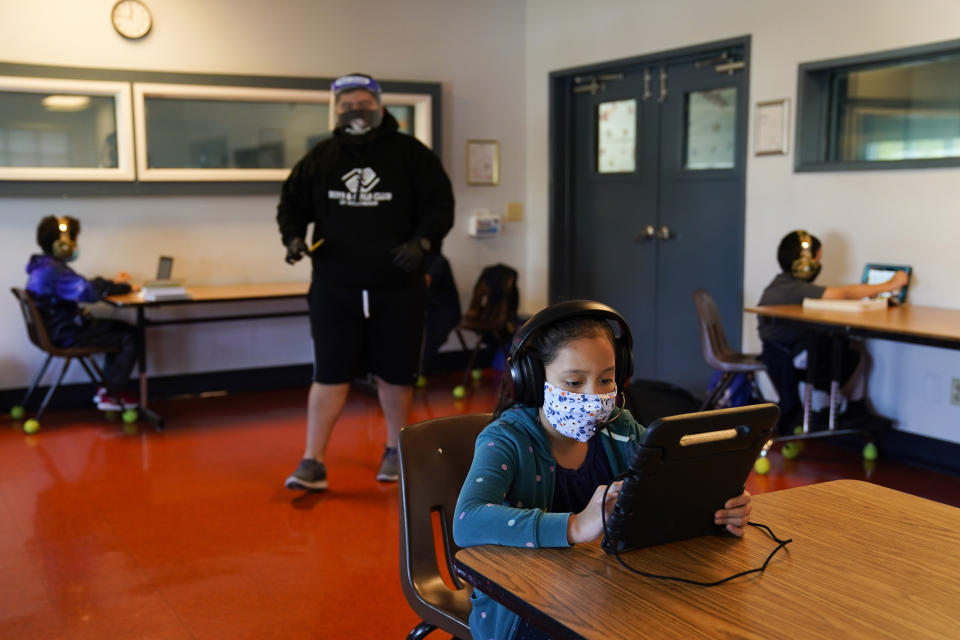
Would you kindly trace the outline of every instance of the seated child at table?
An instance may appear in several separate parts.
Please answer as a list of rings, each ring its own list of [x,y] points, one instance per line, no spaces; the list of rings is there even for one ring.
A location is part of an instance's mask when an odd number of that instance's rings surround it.
[[[805,370],[809,353],[814,349],[816,354],[815,389],[828,389],[831,375],[831,341],[828,337],[783,320],[761,316],[758,321],[758,330],[763,346],[761,358],[780,397],[780,431],[789,431],[802,420],[802,406],[799,399],[798,382],[806,379]],[[821,269],[823,250],[819,239],[803,230],[795,230],[786,235],[778,247],[777,258],[781,270],[763,292],[759,301],[759,305],[778,305],[801,304],[804,298],[825,299],[858,299],[896,291],[908,283],[906,272],[899,271],[887,282],[876,284],[854,284],[826,287],[813,284]],[[865,416],[862,346],[846,343],[841,362],[841,383],[844,387],[843,394],[848,401],[844,417],[851,421]],[[815,392],[811,410],[820,410],[814,417],[815,426],[825,425],[828,404],[826,392]]]
[[[462,547],[489,544],[523,547],[562,547],[598,539],[603,533],[601,509],[609,515],[619,494],[621,482],[610,482],[629,466],[644,428],[615,403],[632,370],[632,340],[625,320],[610,307],[591,301],[560,302],[537,313],[517,331],[493,420],[477,438],[473,462],[458,499],[453,528],[455,542]],[[474,638],[512,640],[546,637],[477,589],[472,592],[471,632]],[[715,513],[715,522],[740,537],[751,513],[750,495],[744,492]],[[610,321],[619,325],[619,337],[615,336]],[[606,485],[610,485],[606,503],[602,504]]]
[[[109,295],[128,293],[132,290],[129,274],[121,273],[112,281],[99,277],[89,280],[77,273],[67,264],[77,259],[79,252],[78,240],[80,221],[72,217],[47,216],[42,219],[37,228],[37,242],[43,253],[31,255],[27,266],[28,280],[26,288],[39,311],[53,343],[60,347],[109,346],[117,347],[118,351],[106,355],[103,373],[107,387],[98,389],[94,399],[100,410],[118,410],[137,407],[136,397],[123,392],[136,360],[136,335],[134,326],[121,321],[91,317],[79,304],[95,302]]]

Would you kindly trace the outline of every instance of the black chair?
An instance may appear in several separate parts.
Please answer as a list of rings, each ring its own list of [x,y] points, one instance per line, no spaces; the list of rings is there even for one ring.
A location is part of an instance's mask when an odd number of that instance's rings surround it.
[[[59,375],[46,394],[34,418],[38,421],[61,383],[71,362],[75,359],[79,361],[92,381],[99,386],[105,386],[104,377],[92,356],[99,353],[110,353],[118,351],[116,347],[104,346],[62,347],[55,345],[51,339],[38,309],[27,291],[19,288],[11,288],[12,293],[18,300],[31,342],[47,354],[47,358],[26,393],[21,404],[24,409],[53,359],[57,357],[64,358],[64,363]]]
[[[717,307],[714,300],[705,289],[698,289],[692,293],[698,318],[703,354],[707,365],[722,372],[721,380],[700,406],[701,411],[715,408],[717,402],[732,382],[735,375],[741,372],[747,376],[755,399],[759,400],[763,399],[755,378],[755,374],[766,369],[765,364],[760,360],[759,355],[745,354],[734,351],[728,344]]]
[[[510,346],[517,324],[517,314],[519,299],[519,293],[517,285],[518,274],[516,270],[502,263],[498,263],[484,268],[475,284],[470,303],[455,331],[463,351],[469,351],[462,333],[464,329],[478,334],[478,340],[470,355],[461,386],[465,390],[479,350],[484,343],[492,346],[494,342],[507,358]]]
[[[399,439],[400,473],[400,572],[403,591],[409,604],[422,620],[407,636],[408,640],[418,640],[438,628],[462,640],[471,640],[468,618],[471,609],[470,596],[472,588],[457,579],[453,566],[454,555],[459,549],[452,540],[452,529],[456,503],[462,483],[471,465],[476,437],[492,418],[491,414],[466,414],[433,419],[409,426],[401,431]],[[435,538],[434,513],[439,516],[439,532]],[[457,586],[450,589],[444,582],[444,574]],[[446,571],[441,573],[440,562]]]

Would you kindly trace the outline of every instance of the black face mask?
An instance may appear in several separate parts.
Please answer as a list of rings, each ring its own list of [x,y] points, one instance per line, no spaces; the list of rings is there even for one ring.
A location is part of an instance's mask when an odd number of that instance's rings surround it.
[[[362,135],[368,133],[380,125],[382,118],[380,109],[374,110],[353,110],[337,115],[337,127],[341,128],[347,133],[353,135]]]
[[[799,278],[808,282],[812,282],[816,279],[820,272],[822,267],[821,263],[815,263],[812,267],[809,273],[803,277]]]

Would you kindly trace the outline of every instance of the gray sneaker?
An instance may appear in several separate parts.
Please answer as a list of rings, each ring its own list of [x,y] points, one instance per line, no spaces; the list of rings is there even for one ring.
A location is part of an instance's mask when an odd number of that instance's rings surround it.
[[[326,469],[324,464],[312,459],[302,459],[297,468],[285,481],[286,488],[294,490],[323,490],[328,488]]]
[[[376,477],[377,481],[386,482],[396,482],[399,478],[399,457],[397,448],[385,447],[379,470]]]

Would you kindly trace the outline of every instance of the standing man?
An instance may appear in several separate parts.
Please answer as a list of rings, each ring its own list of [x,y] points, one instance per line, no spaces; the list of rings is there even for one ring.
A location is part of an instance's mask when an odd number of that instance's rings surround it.
[[[334,134],[314,147],[295,165],[283,188],[276,218],[290,265],[308,254],[312,261],[312,281],[308,297],[315,360],[313,381],[308,396],[306,446],[302,461],[285,483],[289,489],[322,490],[328,488],[325,455],[332,430],[345,405],[351,379],[368,371],[375,375],[379,400],[386,421],[387,441],[376,480],[393,483],[399,476],[397,446],[399,430],[408,422],[414,384],[418,376],[426,299],[424,265],[427,254],[439,252],[442,240],[453,225],[454,200],[450,181],[436,155],[414,137],[400,133],[396,119],[381,105],[381,87],[368,75],[354,74],[338,78],[332,85],[336,118]],[[314,223],[310,245],[304,240],[309,223]]]

